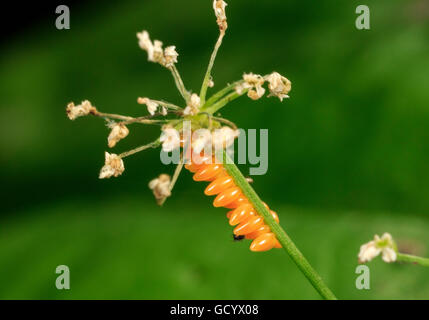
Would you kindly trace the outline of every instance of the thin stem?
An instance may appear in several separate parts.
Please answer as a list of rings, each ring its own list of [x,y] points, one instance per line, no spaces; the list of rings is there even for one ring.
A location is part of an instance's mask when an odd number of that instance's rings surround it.
[[[116,120],[129,121],[134,120],[135,118],[127,116],[120,115],[116,114],[104,113],[98,111],[93,115],[105,118],[118,119]]]
[[[395,261],[401,262],[405,262],[422,265],[422,266],[429,267],[429,258],[425,258],[417,256],[400,253],[397,253],[397,260]]]
[[[224,118],[212,116],[211,118],[214,120],[218,121],[227,125],[231,127],[235,130],[238,129],[236,124],[231,121],[228,120]]]
[[[205,105],[205,99],[207,90],[211,75],[211,71],[213,67],[214,63],[218,50],[222,43],[223,38],[226,32],[222,31],[221,31],[218,38],[211,56],[205,76],[202,85],[200,92],[200,95],[201,105]]]
[[[230,102],[234,100],[242,95],[247,92],[247,89],[244,89],[241,94],[239,94],[236,92],[235,91],[227,95],[223,98],[218,101],[211,106],[202,110],[203,111],[213,114]]]
[[[181,110],[182,108],[171,103],[160,100],[154,100],[152,99],[150,100],[156,103],[169,109],[176,110]]]
[[[147,119],[144,117],[137,117],[139,118],[134,118],[131,120],[123,121],[122,123],[125,125],[133,123],[152,124],[161,124],[169,122],[169,120],[165,119]]]
[[[293,242],[282,228],[274,219],[257,194],[240,171],[231,158],[227,154],[225,150],[223,153],[223,164],[227,171],[232,177],[234,181],[254,207],[258,213],[262,216],[284,249],[313,286],[324,299],[336,300],[335,296],[323,281],[322,279],[309,263]]]
[[[124,124],[137,123],[135,122],[146,124],[154,124],[163,123],[167,121],[168,120],[159,120],[147,119],[147,117],[139,117],[137,118],[126,116],[115,114],[106,113],[98,112],[98,111],[93,115],[100,117],[102,117],[106,119],[112,119],[121,120]]]
[[[184,85],[183,81],[175,65],[174,65],[170,68],[169,68],[172,73],[173,77],[175,81],[176,86],[178,89],[180,93],[186,102],[188,102],[190,97],[189,93],[186,89]]]
[[[231,84],[229,84],[225,87],[214,94],[207,100],[203,108],[211,105],[221,98],[229,92],[235,89],[235,87],[243,82],[243,80],[239,80]]]
[[[134,154],[147,149],[150,148],[154,148],[158,147],[160,143],[159,139],[157,140],[152,142],[148,144],[140,146],[136,148],[122,153],[118,155],[120,158],[124,158],[126,157]]]

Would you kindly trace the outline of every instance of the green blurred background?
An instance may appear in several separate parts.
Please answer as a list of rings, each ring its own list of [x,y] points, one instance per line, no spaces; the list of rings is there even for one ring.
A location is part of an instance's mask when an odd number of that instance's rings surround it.
[[[192,182],[190,172],[183,172],[172,196],[161,209],[156,206],[147,184],[157,174],[175,170],[160,164],[159,150],[150,150],[125,159],[126,171],[120,178],[103,180],[97,178],[103,160],[108,130],[102,121],[88,117],[69,122],[64,112],[67,102],[88,99],[102,111],[133,115],[146,114],[144,108],[135,102],[138,95],[182,103],[169,73],[157,65],[146,62],[146,54],[138,48],[135,32],[148,29],[152,37],[177,46],[180,55],[178,67],[188,88],[198,91],[217,33],[211,0],[155,1],[94,1],[71,5],[71,30],[55,30],[55,5],[51,9],[52,14],[4,41],[0,54],[0,164],[2,207],[0,218],[0,298],[55,299],[119,298],[138,299],[317,299],[318,295],[281,249],[255,255],[248,250],[248,242],[234,243],[223,209],[214,209],[209,198],[203,195],[204,184]],[[269,167],[266,175],[254,177],[254,187],[279,215],[282,225],[340,299],[429,299],[429,270],[413,265],[387,265],[378,260],[371,263],[371,290],[358,291],[355,287],[358,248],[376,233],[391,232],[404,252],[429,256],[429,146],[429,6],[425,0],[379,0],[367,2],[371,11],[371,30],[357,30],[355,9],[362,1],[230,0],[227,8],[229,28],[214,68],[215,89],[241,77],[243,72],[269,73],[275,69],[293,82],[292,98],[282,103],[273,98],[255,101],[243,97],[222,110],[222,114],[244,128],[269,128]],[[153,140],[160,134],[158,127],[132,126],[130,135],[113,150],[118,153]],[[71,291],[60,291],[55,288],[55,267],[62,264],[69,265],[71,272]]]

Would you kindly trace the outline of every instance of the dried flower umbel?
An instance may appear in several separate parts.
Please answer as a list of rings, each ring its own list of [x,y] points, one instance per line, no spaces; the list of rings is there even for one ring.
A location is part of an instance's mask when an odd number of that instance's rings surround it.
[[[271,96],[275,96],[282,100],[287,97],[291,87],[291,83],[288,79],[276,72],[264,76],[252,73],[245,73],[241,80],[236,81],[214,94],[206,100],[207,89],[214,87],[214,83],[211,72],[217,52],[227,29],[226,3],[222,0],[213,0],[213,8],[219,30],[219,36],[212,54],[199,94],[190,92],[185,86],[176,67],[179,55],[174,45],[164,47],[163,42],[159,40],[151,40],[149,33],[145,30],[137,33],[138,44],[142,50],[146,52],[148,61],[160,64],[171,72],[177,88],[184,100],[182,106],[160,100],[144,97],[138,97],[137,102],[147,108],[148,114],[140,117],[133,117],[99,112],[87,99],[77,106],[72,101],[66,108],[68,117],[72,120],[87,115],[92,115],[104,118],[111,130],[108,136],[108,147],[113,148],[122,140],[128,136],[131,125],[136,123],[156,125],[161,125],[161,136],[153,142],[119,154],[110,154],[106,152],[106,162],[100,174],[99,178],[117,177],[124,172],[123,158],[148,148],[162,146],[163,151],[169,152],[181,146],[182,138],[178,133],[177,129],[181,128],[184,120],[191,121],[193,132],[199,129],[207,129],[206,133],[196,135],[193,140],[191,146],[194,151],[200,151],[210,145],[215,148],[219,146],[228,147],[238,135],[235,125],[226,119],[214,117],[213,114],[222,108],[229,102],[245,94],[253,100],[260,99],[268,89]],[[170,196],[171,192],[164,194],[163,199]],[[168,183],[174,184],[175,178]]]

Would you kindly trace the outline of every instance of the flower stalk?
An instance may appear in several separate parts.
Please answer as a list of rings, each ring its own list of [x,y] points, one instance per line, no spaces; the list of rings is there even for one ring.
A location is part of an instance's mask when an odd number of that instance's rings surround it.
[[[217,155],[218,158],[223,157],[223,164],[228,173],[232,176],[236,184],[241,190],[264,220],[271,230],[276,236],[277,239],[285,250],[312,285],[323,298],[329,300],[335,300],[337,299],[329,288],[296,246],[292,240],[278,223],[274,219],[267,208],[264,205],[262,201],[230,157],[228,156],[225,150],[222,155]]]
[[[236,99],[242,95],[243,93],[248,92],[244,90],[242,94],[240,94],[236,92],[232,92],[227,95],[212,105],[206,108],[201,109],[203,110],[203,111],[208,113],[213,114],[219,110],[230,102]]]
[[[150,148],[157,148],[160,144],[160,142],[158,138],[157,140],[145,145],[140,146],[131,150],[124,152],[120,154],[119,155],[120,158],[124,158],[134,154]]]
[[[173,65],[170,69],[172,74],[175,81],[176,86],[178,90],[186,102],[188,102],[190,98],[190,94],[189,93],[186,89],[184,85],[183,81],[175,65]]]
[[[200,92],[201,103],[202,105],[205,103],[205,99],[209,82],[211,78],[211,73],[218,50],[220,48],[225,33],[221,32],[215,45],[214,49],[210,58],[206,73],[203,82]]]
[[[422,266],[429,267],[429,258],[425,258],[417,256],[406,254],[401,253],[397,253],[397,257],[396,261],[401,262],[411,263],[420,265]]]

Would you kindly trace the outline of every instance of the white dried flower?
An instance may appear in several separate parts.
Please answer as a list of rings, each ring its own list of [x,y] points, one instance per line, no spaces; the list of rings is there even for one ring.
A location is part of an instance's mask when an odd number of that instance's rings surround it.
[[[161,109],[161,113],[164,117],[165,116],[168,114],[167,108],[164,106],[162,106]]]
[[[162,133],[160,137],[160,141],[162,142],[162,147],[163,151],[168,152],[172,151],[180,146],[180,137],[179,132],[175,129],[171,127],[164,127]]]
[[[243,90],[249,89],[251,88],[251,84],[250,86],[247,82],[244,82],[236,86],[235,87],[235,91],[240,95],[245,91]]]
[[[225,32],[228,26],[227,25],[227,19],[226,15],[225,8],[228,5],[222,0],[214,0],[213,3],[213,8],[217,19],[217,23],[221,32]]]
[[[208,87],[212,88],[213,86],[214,88],[214,82],[212,78],[210,78],[208,83]]]
[[[173,46],[170,46],[165,48],[164,53],[165,63],[165,67],[169,68],[173,66],[177,61],[178,54],[175,49],[177,47]]]
[[[147,51],[148,56],[148,60],[154,62],[154,47],[152,41],[150,40],[149,33],[145,30],[136,34],[139,41],[139,44],[140,48],[146,51]]]
[[[192,135],[192,149],[194,153],[199,154],[200,154],[202,150],[204,150],[207,146],[211,147],[212,134],[211,133],[208,129],[199,129],[195,131],[194,131]]]
[[[146,98],[139,97],[137,100],[138,103],[141,104],[145,104],[147,107],[148,112],[152,115],[154,115],[158,108],[159,104],[153,101],[148,98],[144,97]]]
[[[217,129],[213,131],[212,136],[212,142],[213,146],[217,149],[222,148],[226,148],[233,144],[234,140],[239,134],[239,130],[233,130],[232,128],[225,126],[224,125],[221,129]]]
[[[200,105],[200,98],[197,94],[193,93],[190,98],[190,100],[183,112],[184,115],[194,115],[198,114]]]
[[[149,34],[146,30],[142,30],[144,31],[137,33],[137,37],[139,41],[139,45],[141,49],[149,52],[149,51],[153,49],[153,45],[150,39]]]
[[[108,137],[108,145],[111,149],[112,148],[122,139],[123,139],[129,134],[129,130],[128,129],[124,124],[120,123],[117,123],[112,126],[112,129]]]
[[[101,179],[108,178],[113,177],[111,176],[117,177],[123,173],[125,169],[124,166],[123,160],[117,155],[112,153],[112,155],[105,151],[105,163],[100,172],[99,177]]]
[[[360,263],[364,263],[370,261],[376,257],[381,253],[383,261],[388,263],[396,261],[397,256],[395,247],[396,247],[391,235],[388,233],[384,233],[381,238],[377,235],[374,236],[374,240],[362,245],[359,252],[358,257]]]
[[[147,51],[148,57],[148,61],[158,63],[166,67],[171,67],[175,63],[177,63],[177,58],[178,54],[175,50],[175,46],[168,46],[165,50],[162,48],[163,44],[161,41],[157,40],[151,41],[148,32],[144,30],[144,31],[137,33],[137,37],[139,41],[139,45],[141,49]]]
[[[170,186],[171,182],[170,176],[166,174],[162,174],[157,178],[151,180],[149,184],[149,188],[152,190],[155,197],[158,203],[160,203],[166,198],[170,196],[171,194]]]
[[[70,120],[74,120],[79,117],[88,115],[88,114],[97,112],[96,108],[93,106],[91,104],[88,100],[83,100],[80,105],[76,105],[72,102],[67,105],[66,110],[67,115]]]
[[[277,72],[273,72],[266,78],[269,83],[268,87],[270,91],[270,95],[268,96],[276,96],[282,101],[284,97],[285,98],[289,98],[288,93],[290,92],[291,88],[291,83],[289,80],[278,73]]]
[[[165,62],[164,53],[162,46],[163,46],[163,43],[162,42],[158,40],[154,40],[153,53],[153,62],[157,62],[164,66]]]
[[[247,94],[250,99],[256,100],[260,98],[265,94],[265,90],[262,86],[265,82],[264,78],[261,75],[250,73],[246,74],[244,74],[243,77],[244,82],[236,86],[235,89],[238,94],[242,94],[244,90],[249,89]]]

